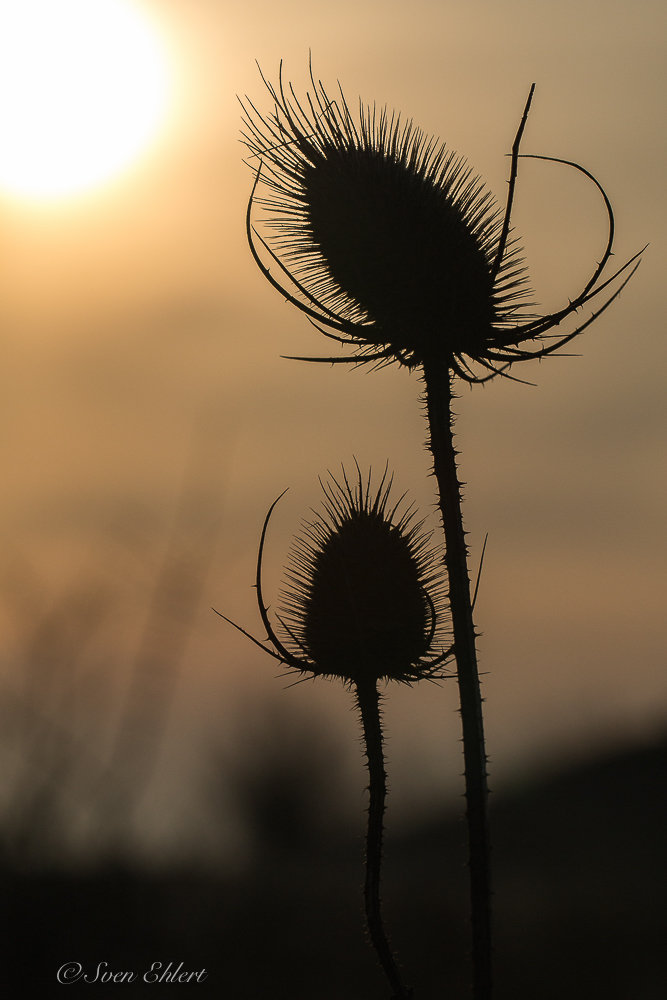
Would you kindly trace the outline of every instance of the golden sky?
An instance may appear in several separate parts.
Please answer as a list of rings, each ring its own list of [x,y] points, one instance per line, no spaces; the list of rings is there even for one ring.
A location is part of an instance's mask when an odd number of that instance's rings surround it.
[[[306,87],[309,49],[316,75],[332,90],[339,80],[352,108],[360,98],[396,109],[465,157],[500,201],[505,194],[509,150],[531,82],[537,85],[523,151],[574,159],[598,176],[615,207],[618,263],[650,243],[640,270],[613,306],[575,343],[572,356],[522,366],[535,387],[503,381],[460,391],[458,432],[473,566],[490,533],[477,614],[494,788],[518,774],[606,741],[652,732],[667,721],[665,605],[665,150],[665,6],[653,0],[439,0],[338,1],[143,0],[167,45],[174,72],[174,100],[166,127],[143,156],[116,178],[81,195],[43,204],[0,197],[0,462],[3,486],[0,520],[7,592],[5,660],[12,679],[29,630],[67,593],[103,584],[118,598],[100,633],[95,662],[122,687],[150,604],[154,575],[169,545],[197,551],[204,583],[169,716],[163,787],[174,787],[239,705],[275,696],[326,714],[347,733],[355,733],[348,695],[323,682],[284,691],[271,663],[208,610],[213,605],[259,635],[252,583],[261,520],[273,498],[290,486],[276,514],[267,551],[267,592],[276,592],[291,536],[319,499],[317,478],[357,459],[380,470],[388,459],[398,485],[431,517],[433,501],[417,377],[395,369],[369,372],[283,361],[280,355],[328,351],[320,335],[261,278],[245,245],[244,216],[252,178],[239,143],[238,93],[271,110],[255,61],[275,81],[280,60],[299,93]],[[605,212],[594,186],[560,165],[530,161],[520,166],[514,221],[540,308],[549,312],[577,293],[605,247]],[[393,784],[404,802],[439,787],[453,788],[460,770],[455,686],[389,692],[387,711]]]

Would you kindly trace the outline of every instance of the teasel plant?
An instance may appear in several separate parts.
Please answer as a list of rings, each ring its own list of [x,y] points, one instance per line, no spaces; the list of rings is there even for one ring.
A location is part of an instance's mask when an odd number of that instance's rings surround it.
[[[390,507],[391,480],[386,469],[376,490],[372,489],[370,471],[365,481],[356,465],[356,484],[352,486],[344,469],[340,481],[332,475],[322,484],[324,499],[321,512],[305,524],[293,544],[275,626],[264,602],[262,579],[263,554],[270,518],[283,493],[270,506],[261,532],[256,571],[256,590],[259,613],[267,635],[263,642],[222,614],[223,618],[299,679],[318,677],[339,680],[353,692],[360,716],[369,781],[369,799],[366,844],[365,910],[370,939],[392,990],[392,1000],[410,1000],[413,991],[405,985],[382,921],[380,894],[381,868],[387,781],[379,683],[391,680],[410,685],[425,679],[433,681],[452,675],[446,666],[453,654],[447,600],[442,581],[443,573],[422,522],[415,522],[415,508],[403,506],[405,495]]]
[[[277,86],[264,79],[274,110],[265,115],[246,97],[243,136],[255,176],[245,219],[250,250],[264,277],[326,337],[348,351],[331,356],[294,359],[320,363],[383,366],[394,363],[419,372],[423,384],[431,450],[445,537],[445,552],[462,720],[471,900],[473,983],[474,1000],[490,1000],[492,993],[491,899],[487,767],[473,609],[452,408],[457,383],[481,384],[497,377],[513,379],[517,363],[551,356],[584,332],[616,299],[639,265],[642,250],[609,274],[614,238],[614,218],[610,200],[598,180],[579,163],[551,156],[519,152],[536,86],[531,87],[511,151],[506,205],[502,211],[463,159],[398,114],[362,103],[356,117],[351,113],[341,88],[331,98],[310,70],[312,88],[301,101],[292,86],[283,82],[281,63]],[[583,287],[558,310],[545,316],[532,312],[526,270],[511,221],[519,162],[523,157],[564,164],[589,178],[603,200],[609,221],[605,250]],[[255,206],[264,212],[261,232],[252,220]],[[577,323],[576,314],[586,306],[589,314]]]

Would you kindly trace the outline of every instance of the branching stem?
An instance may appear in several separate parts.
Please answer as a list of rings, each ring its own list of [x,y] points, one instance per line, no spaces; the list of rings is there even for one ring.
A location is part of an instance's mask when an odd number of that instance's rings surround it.
[[[473,990],[474,1000],[492,1000],[492,966],[490,856],[487,773],[481,695],[477,663],[466,545],[461,506],[461,485],[458,478],[453,434],[452,395],[452,374],[446,357],[435,355],[424,360],[423,370],[430,435],[430,444],[437,483],[446,544],[445,560],[448,579],[461,710],[465,772],[471,899],[474,983]]]
[[[366,857],[365,902],[368,926],[372,942],[393,992],[392,1000],[410,1000],[412,993],[403,982],[384,930],[381,916],[380,885],[386,791],[386,773],[384,763],[383,738],[379,704],[380,698],[375,679],[359,681],[356,686],[356,694],[362,722],[369,777],[369,800]]]

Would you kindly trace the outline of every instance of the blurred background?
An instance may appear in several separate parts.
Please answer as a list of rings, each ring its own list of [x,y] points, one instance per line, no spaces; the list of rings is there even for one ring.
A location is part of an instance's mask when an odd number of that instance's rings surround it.
[[[327,353],[326,341],[260,277],[245,244],[244,217],[252,179],[239,138],[241,95],[267,113],[272,106],[254,60],[274,82],[280,65],[300,96],[308,86],[308,58],[328,91],[341,85],[349,102],[386,104],[464,156],[502,204],[511,145],[531,82],[538,86],[522,149],[578,161],[602,182],[616,211],[618,264],[650,242],[641,268],[621,296],[563,357],[524,365],[517,375],[535,386],[501,380],[460,392],[457,429],[473,568],[489,538],[476,614],[498,835],[498,903],[507,996],[592,995],[583,973],[561,983],[567,927],[582,944],[580,967],[590,969],[596,941],[617,959],[633,925],[644,978],[611,976],[607,997],[658,998],[667,978],[646,959],[660,922],[645,895],[665,877],[651,839],[664,825],[664,737],[667,721],[665,653],[665,128],[665,8],[652,0],[623,0],[347,2],[232,0],[29,1],[29,21],[14,24],[11,3],[0,4],[5,49],[0,102],[0,417],[1,759],[0,816],[5,878],[28,915],[62,908],[62,899],[121,898],[107,912],[136,914],[137,885],[157,913],[167,882],[179,919],[136,953],[153,961],[157,941],[182,942],[185,924],[223,933],[212,884],[225,884],[231,913],[245,898],[250,928],[260,912],[285,963],[292,947],[307,984],[305,955],[334,952],[335,935],[357,933],[365,779],[350,694],[326,681],[290,687],[271,660],[212,612],[212,606],[262,638],[252,585],[260,527],[271,501],[289,486],[273,518],[265,559],[266,598],[275,605],[292,536],[321,500],[318,478],[352,464],[395,471],[396,497],[405,491],[437,533],[418,377],[394,368],[375,372],[282,361],[281,355]],[[460,882],[461,752],[455,681],[387,690],[385,703],[391,794],[388,823],[396,839],[397,907],[416,941],[451,925],[452,971],[465,945],[464,902],[450,889],[447,915],[430,916],[436,867],[444,889]],[[604,251],[605,207],[590,181],[557,163],[522,162],[513,217],[540,310],[549,313],[577,294]],[[308,885],[337,886],[333,858],[349,873],[351,920],[317,939],[310,923],[282,942],[269,918],[283,889],[302,921]],[[376,974],[359,930],[361,952],[346,987],[288,984],[285,996],[353,996],[363,962]],[[39,941],[52,941],[47,974],[77,954],[78,915],[56,947],[49,915]],[[609,871],[624,871],[614,906],[578,876],[603,857],[595,885],[609,884]],[[102,947],[118,920],[87,942],[93,968],[111,952]],[[545,946],[542,980],[516,977]],[[264,996],[270,986],[239,979],[234,996]],[[319,855],[317,878],[303,876],[311,852]],[[553,902],[567,872],[577,889]],[[549,911],[537,948],[534,913]],[[530,882],[529,850],[539,853]],[[616,913],[613,933],[600,919]]]

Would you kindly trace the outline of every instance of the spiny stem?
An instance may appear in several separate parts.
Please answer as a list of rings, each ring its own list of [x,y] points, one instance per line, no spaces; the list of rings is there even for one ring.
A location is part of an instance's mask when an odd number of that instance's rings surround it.
[[[487,773],[481,695],[477,663],[465,537],[461,505],[461,485],[458,478],[453,433],[451,372],[446,358],[435,355],[424,360],[423,369],[430,434],[430,444],[439,491],[439,504],[442,516],[446,547],[445,561],[448,578],[462,721],[470,871],[473,972],[474,976],[473,993],[475,1000],[492,1000],[492,964],[490,858]]]
[[[380,880],[383,840],[383,824],[386,794],[386,773],[384,764],[383,737],[379,704],[380,699],[376,680],[357,681],[356,694],[362,722],[369,777],[369,799],[366,851],[365,901],[368,926],[372,942],[393,992],[392,1000],[410,1000],[413,992],[404,985],[382,925],[380,895]]]

